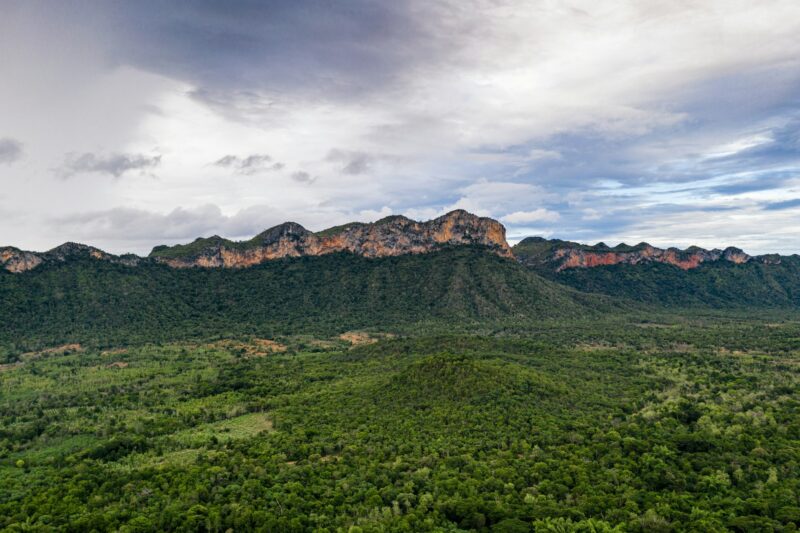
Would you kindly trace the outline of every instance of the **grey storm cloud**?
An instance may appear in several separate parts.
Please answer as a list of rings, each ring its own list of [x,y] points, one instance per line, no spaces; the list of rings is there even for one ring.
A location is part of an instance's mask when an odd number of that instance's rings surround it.
[[[297,182],[310,184],[316,181],[316,177],[312,177],[308,172],[302,171],[297,171],[291,174],[292,179]]]
[[[355,175],[363,174],[369,170],[375,159],[375,157],[364,152],[339,150],[340,149],[332,149],[326,158],[328,161],[340,163],[340,169],[344,174]]]
[[[0,138],[0,164],[10,164],[16,161],[22,157],[22,143],[12,138]]]
[[[274,162],[271,156],[264,154],[254,154],[244,157],[229,154],[224,156],[213,163],[217,167],[230,168],[241,174],[251,174],[263,171],[275,171],[282,170],[285,165],[280,162]]]
[[[420,17],[421,6],[413,2],[376,2],[368,0],[351,0],[344,2],[279,0],[235,3],[220,0],[180,1],[165,3],[153,0],[116,4],[112,11],[104,2],[90,2],[91,7],[106,12],[106,20],[117,34],[117,52],[127,60],[152,69],[194,80],[199,86],[216,89],[251,85],[279,90],[298,89],[344,94],[365,91],[374,86],[391,82],[404,67],[434,56],[438,34],[428,23],[433,16]]]
[[[139,171],[144,172],[159,166],[161,162],[162,155],[149,156],[142,154],[135,154],[117,153],[105,155],[99,155],[89,152],[80,154],[71,153],[66,155],[63,165],[58,170],[59,175],[64,178],[69,178],[78,174],[89,173],[107,174],[117,179],[129,171]]]

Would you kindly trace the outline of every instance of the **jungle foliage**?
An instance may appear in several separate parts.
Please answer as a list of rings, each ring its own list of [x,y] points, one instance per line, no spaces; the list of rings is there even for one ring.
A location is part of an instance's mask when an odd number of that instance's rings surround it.
[[[760,321],[720,317],[697,317],[659,322],[574,322],[526,332],[485,335],[356,335],[326,338],[294,334],[267,342],[254,338],[198,343],[162,343],[103,350],[78,348],[29,354],[0,374],[0,530],[216,531],[259,529],[276,531],[794,531],[800,522],[800,372],[800,323],[796,319]]]
[[[510,260],[498,257],[480,248],[458,247],[431,254],[369,259],[345,253],[271,261],[245,269],[176,269],[150,262],[133,267],[84,257],[42,266],[19,275],[0,270],[0,352],[14,354],[41,347],[76,342],[100,347],[126,342],[144,342],[250,334],[266,336],[302,332],[329,334],[349,329],[371,327],[395,329],[425,321],[437,321],[443,324],[492,320],[524,321],[587,316],[613,308],[607,297],[586,295],[544,279]]]
[[[688,277],[656,268],[652,290],[669,295],[706,280],[689,305],[654,301],[626,286],[651,287],[624,270],[600,283],[548,280],[524,266],[472,247],[433,254],[369,260],[346,254],[269,262],[249,269],[174,269],[148,261],[137,267],[85,259],[51,263],[22,274],[0,274],[0,531],[306,531],[349,532],[418,531],[543,532],[795,531],[800,521],[800,316],[795,305],[743,305],[776,288],[767,280],[751,292],[710,280],[718,270],[702,267]],[[601,293],[616,282],[627,298],[581,293],[566,284]],[[746,283],[758,270],[740,270]]]

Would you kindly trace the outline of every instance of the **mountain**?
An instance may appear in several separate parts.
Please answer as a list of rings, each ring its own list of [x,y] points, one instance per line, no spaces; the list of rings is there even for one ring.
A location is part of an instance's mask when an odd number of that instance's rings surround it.
[[[781,263],[781,257],[776,255],[750,256],[738,248],[732,247],[709,250],[694,246],[683,250],[676,248],[661,249],[644,242],[631,246],[624,243],[612,248],[602,243],[588,245],[555,239],[549,240],[538,237],[528,237],[513,247],[513,254],[521,263],[538,268],[552,269],[557,272],[572,268],[588,268],[621,264],[636,265],[646,263],[661,263],[671,265],[684,270],[694,269],[704,263],[719,261],[725,261],[735,264],[753,263],[776,264]]]
[[[206,267],[248,267],[265,261],[288,257],[317,256],[340,252],[347,252],[371,258],[427,253],[449,246],[468,245],[480,245],[503,257],[511,257],[511,251],[505,239],[505,228],[497,221],[487,218],[481,218],[462,210],[457,210],[427,222],[417,222],[402,216],[390,216],[373,223],[352,223],[315,233],[308,231],[299,224],[288,222],[267,230],[248,241],[234,242],[217,236],[206,239],[199,239],[188,245],[156,247],[150,254],[151,258],[177,268],[197,266]]]
[[[402,216],[390,216],[373,223],[351,223],[314,233],[293,222],[287,222],[269,229],[246,241],[233,241],[217,236],[196,239],[191,244],[155,247],[148,257],[152,261],[176,268],[197,267],[225,267],[236,268],[249,267],[266,261],[288,257],[320,256],[340,252],[346,252],[369,258],[374,258],[429,253],[451,246],[478,245],[502,257],[513,257],[506,241],[504,226],[493,219],[475,216],[463,210],[455,210],[436,219],[425,222],[417,222]],[[45,263],[63,262],[70,257],[89,257],[114,263],[133,265],[141,263],[143,259],[133,255],[114,256],[96,248],[76,243],[66,243],[45,253],[23,251],[13,247],[0,248],[0,265],[7,271],[17,273],[33,269]]]
[[[117,256],[107,253],[97,248],[78,243],[68,242],[45,252],[36,252],[26,251],[13,247],[0,247],[0,268],[12,273],[19,273],[28,271],[43,265],[63,262],[74,259],[86,258],[131,266],[137,266],[142,259],[132,254]]]
[[[42,263],[39,267],[17,275],[0,269],[0,345],[13,352],[38,346],[77,342],[97,345],[244,334],[270,335],[302,332],[332,334],[358,328],[394,330],[426,322],[450,330],[467,327],[475,321],[540,321],[545,319],[589,316],[612,307],[608,298],[587,295],[547,280],[514,261],[475,244],[444,248],[432,253],[370,258],[343,252],[318,256],[275,259],[247,268],[178,268],[146,259],[135,265],[85,255]]]
[[[749,256],[740,250],[660,249],[644,243],[634,246],[584,245],[565,241],[528,238],[510,249],[505,239],[505,229],[499,222],[457,210],[429,222],[416,222],[398,215],[372,223],[353,223],[314,233],[291,221],[270,229],[247,241],[236,242],[218,237],[199,239],[186,245],[156,247],[148,257],[110,254],[89,246],[69,242],[42,254],[8,247],[0,251],[0,350],[18,351],[21,338],[30,345],[74,342],[105,343],[242,334],[267,334],[309,331],[331,333],[357,328],[396,329],[429,322],[456,328],[477,321],[534,323],[539,320],[589,316],[645,305],[651,308],[795,308],[800,306],[800,256]]]
[[[797,307],[800,303],[800,257],[772,255],[750,256],[736,248],[707,250],[699,247],[662,249],[643,243],[633,246],[622,244],[612,248],[602,243],[595,245],[585,245],[573,242],[532,237],[525,239],[513,247],[513,252],[518,261],[545,277],[583,292],[603,294],[662,306],[741,307]]]

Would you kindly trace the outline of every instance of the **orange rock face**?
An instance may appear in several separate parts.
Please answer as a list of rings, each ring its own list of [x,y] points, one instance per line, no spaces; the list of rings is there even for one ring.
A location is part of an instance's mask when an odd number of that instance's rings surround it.
[[[38,255],[31,252],[26,252],[9,247],[0,249],[0,266],[13,273],[17,273],[29,270],[37,266],[42,263],[42,259]]]
[[[332,232],[312,233],[296,223],[287,223],[266,231],[244,246],[220,240],[216,240],[198,253],[175,257],[160,257],[156,254],[155,259],[175,268],[198,267],[217,267],[240,268],[251,266],[270,260],[288,257],[316,256],[340,252],[347,252],[370,258],[426,253],[434,251],[448,245],[483,245],[504,257],[514,257],[505,239],[505,228],[497,221],[487,218],[481,218],[459,209],[429,222],[417,222],[401,216],[392,217],[370,224],[351,224]]]
[[[197,240],[190,244],[171,247],[155,247],[148,260],[132,255],[115,256],[83,244],[66,243],[45,253],[29,252],[10,247],[0,248],[0,268],[13,273],[25,272],[45,263],[52,264],[76,258],[86,258],[134,266],[143,261],[153,261],[177,268],[201,267],[206,268],[245,268],[275,259],[308,256],[318,256],[340,252],[346,252],[370,258],[430,253],[448,246],[479,245],[502,257],[515,258],[507,242],[504,226],[495,220],[476,216],[462,210],[457,210],[430,221],[418,222],[402,216],[392,216],[373,223],[353,223],[316,233],[311,232],[296,223],[288,222],[267,230],[247,242],[234,242],[218,237]],[[590,268],[610,265],[655,262],[673,265],[684,270],[696,268],[705,262],[723,260],[738,264],[756,261],[765,264],[780,264],[781,259],[778,255],[752,257],[737,248],[707,250],[695,247],[683,251],[675,248],[661,249],[644,243],[631,247],[623,245],[611,249],[603,244],[589,246],[567,241],[528,238],[545,251],[531,255],[520,253],[517,259],[528,266],[545,265],[558,271],[573,268]]]
[[[83,257],[120,263],[134,266],[141,259],[134,256],[119,257],[108,254],[96,248],[80,244],[68,242],[44,253],[40,253],[24,251],[11,247],[0,248],[0,267],[13,273],[24,272],[35,268],[45,262],[62,262],[70,258]]]
[[[751,257],[740,250],[733,248],[728,248],[724,250],[708,250],[697,248],[692,248],[688,250],[679,250],[674,248],[660,249],[649,245],[645,245],[638,249],[629,251],[595,250],[576,247],[567,247],[556,250],[553,255],[553,261],[557,264],[556,271],[560,271],[571,268],[590,268],[600,266],[620,264],[638,264],[648,262],[655,262],[669,264],[685,270],[696,268],[701,264],[708,261],[726,260],[738,264],[742,264],[751,261]]]

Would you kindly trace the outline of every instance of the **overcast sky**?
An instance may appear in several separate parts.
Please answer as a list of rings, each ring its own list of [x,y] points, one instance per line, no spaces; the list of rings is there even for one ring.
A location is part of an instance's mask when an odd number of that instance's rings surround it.
[[[393,213],[424,220],[458,207],[503,221],[511,241],[532,234],[588,242],[650,242],[657,245],[739,246],[752,253],[800,251],[800,4],[797,0],[529,1],[518,0],[388,1],[70,1],[0,0],[0,244],[42,251],[66,241],[81,241],[110,251],[147,253],[155,244],[180,242],[214,234],[240,239],[289,219],[316,231],[352,220],[371,221]]]

